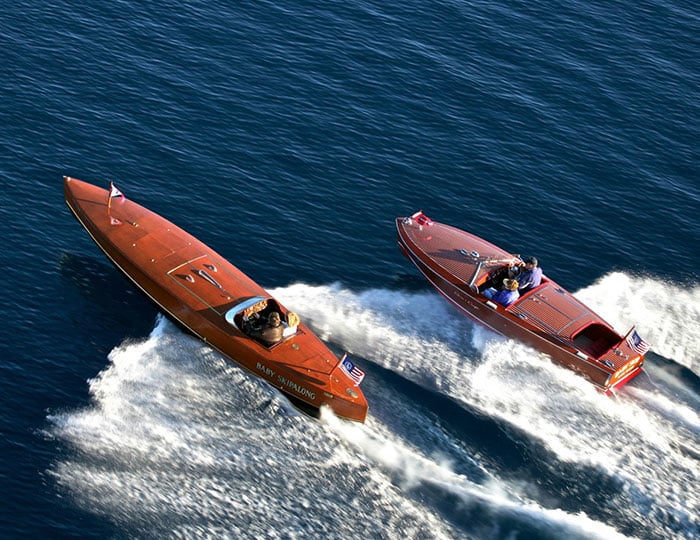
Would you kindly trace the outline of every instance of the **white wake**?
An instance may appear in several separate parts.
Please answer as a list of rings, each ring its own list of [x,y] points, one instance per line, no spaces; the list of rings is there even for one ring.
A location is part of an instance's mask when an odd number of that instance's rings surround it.
[[[236,538],[299,536],[350,537],[361,531],[364,536],[447,538],[487,534],[482,530],[465,531],[414,494],[424,485],[460,502],[465,511],[476,507],[494,520],[521,523],[552,536],[613,538],[620,535],[613,525],[546,505],[532,497],[533,489],[504,479],[435,426],[426,428],[432,436],[412,438],[410,429],[394,431],[403,421],[430,423],[414,404],[397,402],[389,389],[379,388],[368,394],[371,415],[364,427],[339,421],[327,412],[319,423],[297,414],[273,388],[226,361],[161,318],[150,336],[142,341],[126,342],[112,351],[105,369],[89,382],[90,405],[51,416],[49,433],[67,446],[50,471],[60,487],[80,505],[107,517],[133,535],[203,536]],[[633,384],[614,397],[603,396],[580,377],[551,363],[544,355],[471,324],[436,294],[380,290],[354,292],[340,287],[297,284],[271,292],[296,312],[325,340],[354,354],[360,367],[364,358],[423,387],[443,394],[499,422],[509,424],[549,449],[560,462],[599,470],[622,485],[618,503],[647,523],[651,535],[690,537],[700,529],[699,416],[698,397],[661,368],[654,373],[653,352],[648,361],[654,384]],[[697,313],[700,302],[694,291],[686,298],[686,313],[677,312],[678,290],[652,280],[612,274],[576,294],[621,331],[634,324],[658,352],[697,373],[699,340],[689,313]],[[373,417],[372,401],[388,400],[391,416]],[[362,386],[373,389],[370,378]],[[441,449],[451,448],[449,459]]]

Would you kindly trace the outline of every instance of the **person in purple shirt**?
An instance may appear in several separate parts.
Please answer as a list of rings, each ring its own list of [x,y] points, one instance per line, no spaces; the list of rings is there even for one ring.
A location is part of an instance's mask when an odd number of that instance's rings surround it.
[[[538,260],[534,257],[531,256],[524,259],[522,266],[516,268],[519,268],[519,272],[514,272],[515,267],[511,272],[511,276],[518,281],[518,290],[521,295],[540,285],[542,278],[542,269],[538,267]]]
[[[483,294],[488,298],[504,306],[507,306],[513,303],[518,299],[520,295],[518,291],[518,282],[513,279],[507,278],[503,280],[504,288],[500,290],[496,290],[495,288],[489,288],[485,290]]]

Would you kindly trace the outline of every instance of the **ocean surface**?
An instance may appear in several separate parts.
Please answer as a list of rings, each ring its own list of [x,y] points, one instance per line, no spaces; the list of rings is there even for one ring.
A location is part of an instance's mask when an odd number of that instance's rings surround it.
[[[141,538],[692,539],[700,536],[700,12],[696,2],[678,0],[605,1],[291,1],[92,2],[28,0],[4,5],[0,19],[0,229],[3,251],[0,395],[0,538]],[[325,414],[318,422],[297,413],[279,393],[173,325],[109,263],[66,208],[61,187],[64,174],[104,186],[112,181],[127,197],[158,212],[208,243],[299,314],[336,353],[346,351],[367,374],[362,386],[371,406],[366,425],[354,425]],[[538,256],[544,271],[624,333],[634,325],[651,346],[645,373],[613,396],[603,396],[582,378],[551,363],[546,356],[471,323],[436,294],[396,248],[394,219],[422,209],[433,219],[472,231],[515,253]]]

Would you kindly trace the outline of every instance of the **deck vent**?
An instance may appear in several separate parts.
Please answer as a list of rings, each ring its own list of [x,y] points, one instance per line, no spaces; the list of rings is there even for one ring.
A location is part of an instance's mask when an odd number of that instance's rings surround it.
[[[471,251],[469,252],[463,249],[460,249],[459,252],[466,257],[478,258],[479,256],[479,252],[475,251]]]

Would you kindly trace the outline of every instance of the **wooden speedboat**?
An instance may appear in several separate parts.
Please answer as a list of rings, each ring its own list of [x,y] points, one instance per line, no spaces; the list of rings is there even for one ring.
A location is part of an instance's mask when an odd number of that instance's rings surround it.
[[[317,412],[324,404],[341,417],[360,422],[366,419],[368,405],[359,385],[364,374],[346,355],[340,359],[294,314],[245,274],[206,245],[164,218],[126,198],[113,186],[108,190],[64,176],[64,193],[69,208],[110,260],[165,312],[202,340],[225,356],[268,382],[289,396],[292,402],[307,412]],[[271,342],[254,337],[247,329],[273,312],[280,314],[282,329]]]
[[[621,335],[599,316],[554,281],[544,275],[540,285],[526,292],[513,303],[505,307],[489,299],[484,293],[487,289],[500,286],[511,267],[520,263],[520,258],[470,233],[433,221],[420,211],[409,217],[396,218],[398,241],[401,251],[421,272],[438,292],[468,317],[505,336],[517,339],[550,355],[554,361],[578,372],[604,391],[620,387],[641,372],[648,344],[633,329],[625,335]]]

